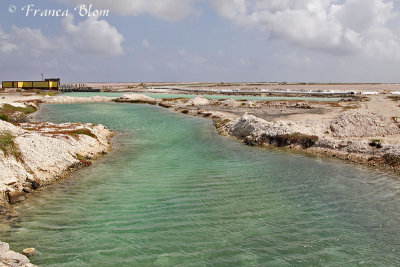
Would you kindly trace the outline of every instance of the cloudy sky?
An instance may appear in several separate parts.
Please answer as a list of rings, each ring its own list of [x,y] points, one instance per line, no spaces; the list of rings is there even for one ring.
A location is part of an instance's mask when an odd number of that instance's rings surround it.
[[[61,77],[64,82],[105,81],[216,81],[282,81],[315,82],[400,82],[400,1],[378,0],[50,0],[0,0],[0,80],[24,79],[39,79],[42,72],[48,77]],[[109,10],[109,16],[88,16],[84,9],[79,13],[79,5],[93,6],[92,10]],[[60,10],[65,13],[68,9],[68,17],[42,16],[42,10]],[[32,5],[28,11],[27,5]]]

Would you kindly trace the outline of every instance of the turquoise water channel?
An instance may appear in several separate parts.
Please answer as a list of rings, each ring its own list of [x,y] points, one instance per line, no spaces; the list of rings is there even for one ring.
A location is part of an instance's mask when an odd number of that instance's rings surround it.
[[[101,123],[118,132],[114,139],[115,151],[88,168],[81,170],[59,183],[43,189],[15,208],[20,217],[13,223],[13,227],[1,231],[0,240],[10,243],[14,250],[35,246],[40,253],[31,260],[41,266],[283,266],[400,266],[400,184],[397,177],[338,161],[311,158],[300,155],[246,146],[239,142],[217,134],[210,120],[172,113],[153,105],[114,104],[83,104],[43,105],[37,119],[58,122],[75,121]]]

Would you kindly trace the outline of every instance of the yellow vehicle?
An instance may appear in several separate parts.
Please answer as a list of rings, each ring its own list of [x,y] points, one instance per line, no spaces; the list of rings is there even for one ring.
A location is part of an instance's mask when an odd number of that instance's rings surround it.
[[[60,83],[60,79],[47,79],[44,81],[3,81],[2,84],[2,88],[10,88],[29,89],[33,89],[54,90],[58,90],[59,88]]]

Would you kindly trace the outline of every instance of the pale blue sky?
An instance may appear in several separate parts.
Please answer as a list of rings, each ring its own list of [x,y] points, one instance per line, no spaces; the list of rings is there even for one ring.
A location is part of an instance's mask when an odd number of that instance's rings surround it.
[[[378,0],[175,0],[56,0],[50,1],[0,0],[0,80],[24,79],[22,80],[39,79],[42,71],[49,77],[61,77],[64,82],[105,81],[113,82],[142,81],[174,81],[178,82],[195,81],[286,81],[329,82],[400,82],[400,22],[398,9],[396,1]],[[73,10],[77,4],[91,4],[100,9],[110,9],[110,16],[97,18],[79,17],[78,13],[66,18],[54,17],[26,16],[21,7],[33,3],[38,9],[52,9]],[[13,13],[9,12],[10,4],[18,9]]]

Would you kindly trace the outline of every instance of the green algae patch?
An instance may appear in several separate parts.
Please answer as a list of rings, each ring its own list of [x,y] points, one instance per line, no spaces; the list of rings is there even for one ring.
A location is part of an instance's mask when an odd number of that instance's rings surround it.
[[[81,129],[75,129],[71,130],[67,129],[63,130],[59,130],[47,132],[49,134],[59,135],[61,134],[71,136],[76,139],[79,139],[79,135],[86,135],[93,138],[97,139],[97,136],[94,134],[88,129],[84,128],[79,128]]]
[[[78,129],[70,131],[71,134],[74,135],[86,135],[96,139],[97,137],[96,135],[92,133],[89,129],[83,128],[82,129]]]

